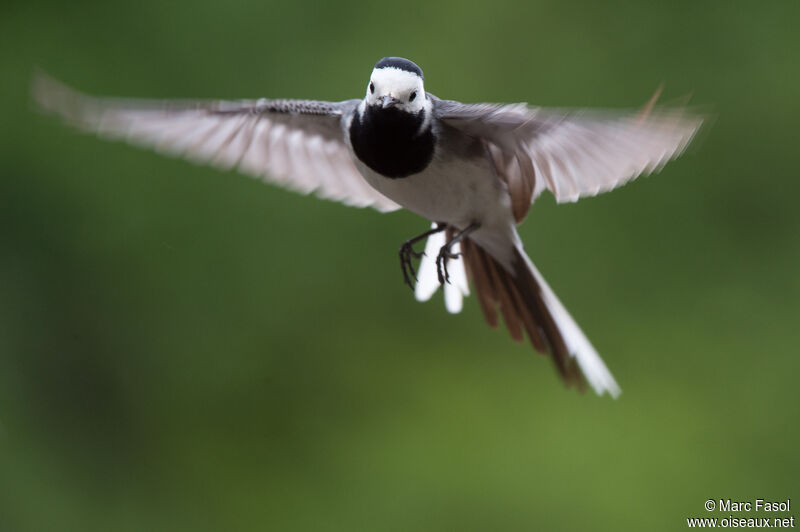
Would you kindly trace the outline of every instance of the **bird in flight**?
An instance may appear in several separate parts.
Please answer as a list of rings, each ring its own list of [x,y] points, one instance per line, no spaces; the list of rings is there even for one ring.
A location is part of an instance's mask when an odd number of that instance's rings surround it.
[[[702,117],[683,107],[655,106],[656,94],[644,108],[634,111],[610,111],[536,108],[524,104],[466,103],[440,99],[425,90],[423,72],[412,60],[386,56],[373,67],[363,98],[336,102],[283,99],[228,101],[154,101],[87,97],[40,73],[34,78],[33,95],[40,107],[58,115],[77,128],[225,169],[233,168],[287,188],[359,207],[370,206],[383,213],[404,207],[432,222],[431,229],[401,244],[399,255],[403,278],[420,300],[427,300],[442,284],[448,311],[459,312],[471,280],[486,321],[495,328],[501,314],[512,337],[521,342],[526,334],[536,351],[550,355],[564,382],[583,388],[585,381],[599,394],[619,395],[621,389],[599,355],[526,254],[516,228],[526,216],[535,198],[548,189],[558,202],[570,202],[613,189],[642,174],[650,174],[681,153],[701,126]],[[417,251],[427,237],[424,252]]]

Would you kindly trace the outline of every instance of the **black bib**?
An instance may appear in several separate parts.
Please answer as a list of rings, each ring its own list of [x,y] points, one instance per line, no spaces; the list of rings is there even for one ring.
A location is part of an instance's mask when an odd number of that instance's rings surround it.
[[[426,130],[419,132],[424,120],[424,111],[413,114],[394,108],[383,108],[375,106],[367,106],[364,113],[354,116],[350,128],[350,139],[356,156],[371,169],[387,178],[402,178],[418,173],[425,169],[431,161],[434,153],[435,139],[430,126]]]

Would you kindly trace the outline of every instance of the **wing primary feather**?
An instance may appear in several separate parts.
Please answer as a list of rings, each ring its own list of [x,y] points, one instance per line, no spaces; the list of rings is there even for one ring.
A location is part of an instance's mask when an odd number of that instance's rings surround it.
[[[660,170],[666,162],[680,155],[703,124],[704,116],[684,106],[656,105],[661,92],[660,86],[640,110],[605,111],[528,108],[521,104],[470,104],[434,99],[434,109],[442,121],[491,146],[491,158],[498,168],[497,175],[507,183],[515,219],[519,223],[528,211],[520,205],[532,202],[545,189],[550,189],[558,202],[572,201],[613,189],[639,176]]]
[[[59,115],[71,126],[109,138],[122,139],[136,145],[149,147],[161,153],[185,158],[196,163],[208,163],[223,169],[234,167],[249,174],[302,193],[316,192],[318,196],[333,199],[356,206],[371,206],[382,212],[396,210],[399,206],[368,185],[357,169],[350,155],[343,128],[343,117],[357,106],[358,100],[327,102],[306,100],[170,101],[130,100],[89,97],[74,90],[38,71],[32,80],[32,97],[41,109]],[[326,148],[320,150],[318,138],[322,138]]]

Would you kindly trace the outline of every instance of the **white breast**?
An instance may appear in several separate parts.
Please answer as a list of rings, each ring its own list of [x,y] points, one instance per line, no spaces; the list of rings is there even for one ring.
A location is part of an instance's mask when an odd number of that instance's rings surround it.
[[[437,153],[430,165],[421,173],[402,178],[391,179],[378,174],[356,159],[356,166],[370,185],[387,197],[409,210],[434,222],[444,222],[462,228],[474,222],[485,224],[497,218],[510,218],[510,200],[500,180],[496,178],[486,158],[470,158],[442,157]]]

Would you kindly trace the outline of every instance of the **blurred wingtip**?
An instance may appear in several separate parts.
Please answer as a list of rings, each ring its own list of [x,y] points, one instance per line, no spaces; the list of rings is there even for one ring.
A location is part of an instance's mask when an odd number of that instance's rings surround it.
[[[689,91],[683,95],[668,102],[662,104],[666,109],[677,110],[682,118],[694,127],[693,133],[686,141],[683,147],[682,153],[687,154],[696,153],[705,141],[718,118],[718,114],[714,106],[710,104],[703,104],[689,103],[694,95],[694,91]]]
[[[663,92],[664,84],[662,81],[658,86],[653,94],[650,98],[645,104],[640,111],[640,118],[644,119],[649,115],[658,100]]]
[[[78,94],[61,82],[51,76],[41,68],[37,66],[32,70],[30,94],[32,106],[41,111],[53,113],[60,115],[67,120],[73,121],[76,119],[75,112],[75,105],[77,102]]]
[[[34,66],[31,76],[30,87],[30,102],[33,107],[40,110],[44,110],[47,99],[48,88],[52,82],[52,78],[39,66]]]
[[[688,106],[690,101],[694,94],[694,90],[690,90],[690,91],[683,95],[675,99],[671,104],[675,106]]]

